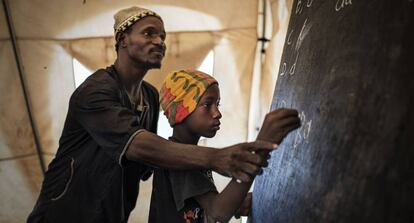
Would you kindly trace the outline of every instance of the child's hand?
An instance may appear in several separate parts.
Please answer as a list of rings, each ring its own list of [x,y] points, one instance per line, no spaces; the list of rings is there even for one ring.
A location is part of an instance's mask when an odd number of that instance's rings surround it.
[[[275,143],[280,144],[283,139],[288,133],[297,128],[300,127],[300,120],[298,116],[298,112],[296,110],[292,109],[281,108],[271,112],[266,115],[265,119],[258,135],[257,140],[262,140]]]
[[[243,202],[239,208],[236,212],[234,216],[237,218],[239,218],[241,216],[249,216],[250,212],[251,212],[252,200],[252,194],[250,191],[246,196],[246,197]]]

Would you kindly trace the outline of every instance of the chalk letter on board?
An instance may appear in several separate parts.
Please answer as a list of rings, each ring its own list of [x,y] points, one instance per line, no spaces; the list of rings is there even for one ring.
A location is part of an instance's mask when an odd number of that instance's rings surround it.
[[[337,11],[337,12],[344,8],[345,6],[350,5],[352,4],[352,0],[338,0],[336,3],[335,7],[335,11]]]
[[[289,45],[292,43],[291,38],[292,34],[294,30],[292,29],[293,30],[289,33],[287,43]]]
[[[296,14],[300,14],[302,12],[303,8],[302,2],[303,1],[299,0],[298,1],[296,9]]]
[[[306,19],[303,24],[300,32],[296,43],[295,50],[298,51],[304,39],[309,32],[309,29],[310,31],[312,25],[307,25],[307,20],[309,19]]]
[[[296,64],[297,62],[299,53],[297,53],[296,58],[294,63],[290,69],[289,74],[292,75],[295,73]]]
[[[283,76],[285,74],[286,70],[286,68],[287,64],[285,63],[284,62],[281,68],[282,72],[278,75],[281,76]]]

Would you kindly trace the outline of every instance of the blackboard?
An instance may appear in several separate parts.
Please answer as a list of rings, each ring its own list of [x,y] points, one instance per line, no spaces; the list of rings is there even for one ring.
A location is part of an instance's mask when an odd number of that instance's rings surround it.
[[[277,150],[273,152],[269,167],[256,180],[253,195],[253,207],[251,220],[256,223],[355,222],[414,222],[414,52],[413,48],[414,36],[414,2],[410,0],[295,0],[293,5],[278,75],[278,79],[273,98],[271,110],[282,107],[294,108],[299,111],[303,126],[286,137]]]

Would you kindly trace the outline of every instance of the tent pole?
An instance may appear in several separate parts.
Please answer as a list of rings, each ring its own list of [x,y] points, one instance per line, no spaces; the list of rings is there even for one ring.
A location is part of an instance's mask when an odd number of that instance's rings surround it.
[[[257,36],[261,31],[261,37],[257,39],[253,69],[251,85],[251,90],[249,104],[247,140],[251,141],[255,140],[258,134],[260,127],[261,112],[260,101],[260,88],[261,84],[262,70],[263,62],[265,54],[265,43],[270,40],[265,38],[266,30],[266,0],[259,0],[258,3],[258,13]],[[260,31],[259,27],[262,27],[262,30]]]
[[[10,9],[7,0],[2,0],[4,7],[4,11],[7,21],[8,28],[12,43],[15,58],[18,70],[20,80],[23,92],[25,103],[29,118],[33,134],[37,152],[42,172],[43,176],[45,172],[45,165],[44,160],[42,154],[42,150],[40,142],[39,137],[32,113],[26,84],[25,83],[23,67],[21,62],[21,58],[20,53],[16,39],[16,36],[10,13]]]
[[[265,47],[265,43],[270,41],[270,40],[266,38],[266,29],[267,11],[267,0],[262,0],[262,36],[257,40],[261,42],[261,61],[263,64],[263,56],[265,53],[266,52]]]

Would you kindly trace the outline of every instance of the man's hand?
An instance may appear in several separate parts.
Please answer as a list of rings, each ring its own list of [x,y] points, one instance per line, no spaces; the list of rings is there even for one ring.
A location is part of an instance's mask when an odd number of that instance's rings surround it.
[[[220,174],[238,179],[244,182],[250,182],[256,174],[261,173],[261,168],[268,166],[267,159],[271,156],[265,155],[260,155],[255,152],[260,151],[267,151],[269,152],[277,148],[277,145],[273,143],[262,141],[257,141],[250,143],[244,143],[238,144],[218,150],[214,154],[211,160],[212,169]]]
[[[300,120],[298,116],[298,112],[296,110],[292,109],[281,108],[271,112],[267,114],[264,120],[263,124],[257,137],[257,140],[261,140],[275,143],[280,144],[285,136],[290,132],[296,128],[300,127]]]

